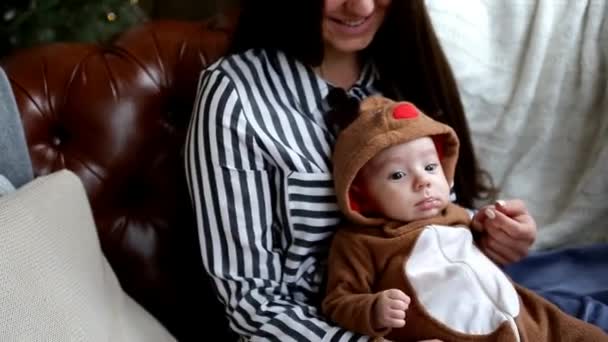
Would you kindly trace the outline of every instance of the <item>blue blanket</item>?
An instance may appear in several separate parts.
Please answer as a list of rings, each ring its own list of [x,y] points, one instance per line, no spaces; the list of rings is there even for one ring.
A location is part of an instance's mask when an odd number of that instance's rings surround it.
[[[558,306],[564,311],[583,320],[601,327],[604,331],[608,332],[608,244],[590,246],[543,252],[535,252],[521,261],[505,268],[505,272],[516,282],[536,292]]]
[[[20,116],[10,83],[3,69],[0,67],[0,169],[0,174],[10,181],[12,185],[17,188],[33,179],[33,169],[26,142],[25,135]]]

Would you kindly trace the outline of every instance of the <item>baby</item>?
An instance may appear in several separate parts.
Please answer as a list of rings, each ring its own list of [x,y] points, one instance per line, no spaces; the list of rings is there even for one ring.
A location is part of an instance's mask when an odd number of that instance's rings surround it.
[[[459,139],[451,128],[426,116],[413,105],[406,102],[397,103],[381,97],[371,97],[361,103],[359,115],[339,136],[334,153],[334,174],[339,206],[351,224],[343,227],[336,233],[329,254],[327,292],[321,308],[328,317],[345,328],[373,337],[383,337],[395,341],[413,341],[434,338],[446,341],[608,341],[608,336],[599,328],[569,316],[541,297],[511,282],[498,267],[477,248],[469,228],[470,218],[468,211],[450,202],[450,190],[458,157]]]

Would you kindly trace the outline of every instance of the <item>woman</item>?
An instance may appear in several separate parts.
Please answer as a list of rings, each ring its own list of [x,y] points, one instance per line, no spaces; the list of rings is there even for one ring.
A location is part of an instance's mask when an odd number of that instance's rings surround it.
[[[368,340],[329,323],[319,312],[318,305],[323,293],[324,266],[329,240],[340,217],[333,192],[330,155],[336,135],[328,95],[334,89],[344,89],[350,97],[360,99],[377,92],[394,99],[412,101],[428,113],[436,113],[437,119],[452,126],[461,138],[461,154],[454,187],[457,203],[470,208],[474,199],[489,193],[475,159],[464,114],[454,80],[434,33],[423,0],[310,0],[293,2],[283,0],[245,1],[230,55],[203,71],[187,143],[186,157],[189,185],[197,219],[205,268],[214,281],[220,300],[226,307],[231,328],[250,340],[299,341]],[[492,210],[480,210],[474,219],[481,232],[481,245],[485,253],[498,263],[505,264],[521,259],[535,239],[536,227],[521,201],[508,201]]]

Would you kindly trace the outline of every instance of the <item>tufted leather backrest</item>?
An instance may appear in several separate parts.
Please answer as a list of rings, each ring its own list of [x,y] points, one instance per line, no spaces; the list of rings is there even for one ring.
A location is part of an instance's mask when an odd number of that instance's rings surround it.
[[[2,62],[13,88],[21,114],[35,174],[39,176],[64,168],[70,169],[80,176],[87,191],[94,214],[102,246],[124,289],[165,324],[179,340],[200,340],[211,333],[224,333],[226,329],[222,311],[203,272],[195,227],[187,191],[182,156],[182,150],[200,71],[225,53],[232,25],[219,25],[217,19],[204,22],[153,21],[137,26],[117,37],[113,44],[106,46],[71,43],[51,44],[16,52]],[[194,315],[185,309],[194,309]]]

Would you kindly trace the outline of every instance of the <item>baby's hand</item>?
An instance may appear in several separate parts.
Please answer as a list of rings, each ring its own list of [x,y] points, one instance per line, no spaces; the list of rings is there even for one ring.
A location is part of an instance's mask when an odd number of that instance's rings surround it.
[[[405,326],[406,311],[408,308],[410,303],[410,299],[403,291],[396,289],[392,289],[381,292],[374,305],[374,329],[395,328],[399,328]]]

